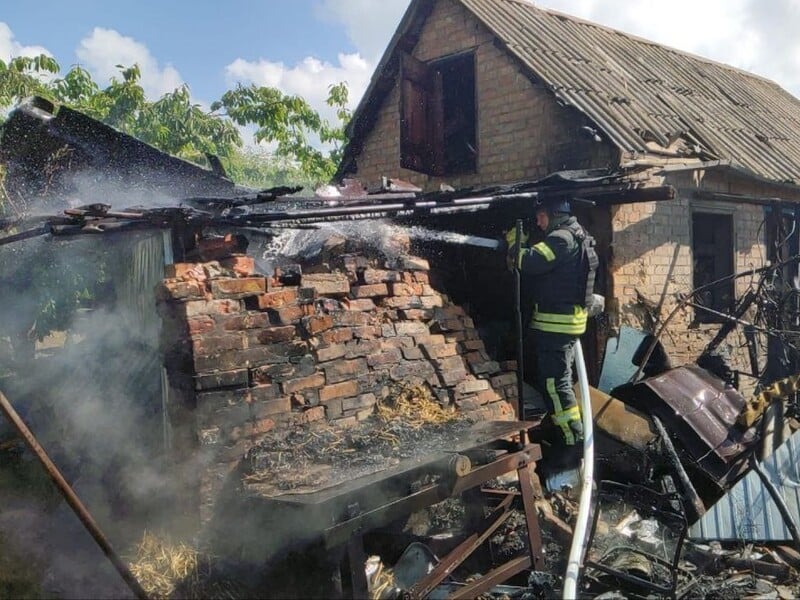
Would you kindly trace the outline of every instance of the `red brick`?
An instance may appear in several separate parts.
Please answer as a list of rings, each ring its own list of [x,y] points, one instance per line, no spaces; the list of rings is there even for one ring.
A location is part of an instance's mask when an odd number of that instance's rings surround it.
[[[341,327],[323,332],[318,337],[323,343],[332,344],[343,343],[353,339],[353,329]]]
[[[344,357],[347,351],[346,346],[342,344],[335,344],[331,346],[316,349],[315,354],[317,362],[325,362],[343,357]]]
[[[367,298],[363,298],[361,299],[345,299],[344,302],[345,307],[347,310],[358,311],[371,311],[375,309],[375,304],[371,299]]]
[[[226,269],[232,271],[237,275],[241,277],[249,277],[255,273],[255,265],[254,258],[246,255],[233,255],[228,257],[224,258],[219,261],[221,266]]]
[[[293,421],[297,424],[305,424],[321,420],[325,418],[325,406],[318,406],[305,408],[301,413],[297,413],[293,415]]]
[[[400,310],[405,310],[427,308],[431,308],[424,305],[419,296],[393,296],[383,299],[382,303],[382,307]]]
[[[240,312],[241,308],[240,301],[228,299],[218,299],[216,300],[194,300],[186,302],[182,306],[184,314],[187,319],[199,315],[219,315],[230,314]]]
[[[346,346],[347,351],[345,356],[349,359],[364,357],[372,354],[383,349],[379,340],[360,340],[348,342]]]
[[[436,309],[434,315],[437,320],[453,319],[460,317],[466,317],[467,315],[465,311],[462,306],[456,305],[448,305],[448,306]]]
[[[466,351],[481,351],[485,350],[485,346],[483,340],[477,339],[479,340],[467,340],[461,343],[462,348]]]
[[[296,303],[297,301],[297,287],[288,287],[277,291],[270,292],[257,296],[256,308],[260,310],[275,309]]]
[[[226,234],[225,236],[217,237],[202,238],[197,240],[196,249],[202,260],[208,261],[221,259],[236,254],[241,254],[247,247],[247,238],[240,234]]]
[[[498,388],[508,386],[516,386],[517,382],[517,377],[516,373],[504,373],[491,378],[491,384],[493,388]]]
[[[285,395],[311,388],[318,388],[324,386],[325,382],[325,376],[321,373],[316,373],[309,376],[284,381],[281,386]]]
[[[270,344],[290,341],[296,337],[297,331],[296,326],[292,325],[287,325],[283,326],[278,326],[268,327],[256,333],[257,340],[262,344]]]
[[[334,325],[337,327],[362,327],[370,324],[370,317],[368,313],[349,311],[341,311],[332,315],[334,318]]]
[[[443,306],[444,302],[441,296],[437,294],[433,295],[424,295],[419,297],[419,301],[420,305],[423,309],[430,309]]]
[[[205,284],[195,281],[171,280],[163,280],[156,290],[156,298],[163,300],[196,300],[205,298]]]
[[[358,385],[357,381],[349,380],[323,387],[320,391],[320,402],[326,402],[333,399],[349,397],[357,395],[358,391]]]
[[[479,379],[468,379],[461,382],[456,386],[456,393],[465,395],[485,391],[489,389],[489,383],[487,380]]]
[[[414,283],[393,283],[391,286],[391,294],[397,296],[420,296],[423,292],[423,288],[422,284]]]
[[[251,408],[254,420],[258,421],[260,419],[274,415],[279,415],[283,413],[289,413],[291,410],[291,401],[289,397],[280,397],[280,398],[257,402],[252,403]]]
[[[165,266],[165,276],[171,279],[173,278],[178,279],[204,281],[207,277],[202,264],[194,263],[175,263]]]
[[[192,338],[192,345],[193,351],[196,356],[209,356],[217,354],[221,352],[233,350],[245,350],[245,338],[240,335],[230,334],[228,335],[204,335]]]
[[[210,281],[212,294],[216,298],[233,298],[237,299],[266,293],[266,281],[264,277],[249,277],[247,278],[223,278],[213,279]]]
[[[256,421],[252,423],[251,430],[251,435],[256,436],[262,435],[267,433],[272,430],[275,426],[275,421],[269,418],[264,418]]]
[[[216,323],[209,315],[202,315],[190,318],[186,320],[190,336],[208,333],[214,330]]]
[[[416,282],[425,284],[429,284],[429,275],[427,272],[417,271],[412,274],[413,278]]]
[[[251,312],[245,314],[226,316],[219,318],[222,328],[227,331],[237,331],[262,328],[270,326],[267,313]]]
[[[330,315],[316,315],[303,318],[302,320],[302,324],[304,328],[309,335],[314,335],[332,328],[334,324],[334,318]]]
[[[367,357],[368,364],[372,367],[376,367],[395,364],[402,360],[401,351],[395,348],[390,348],[378,353],[373,354]]]
[[[355,398],[347,398],[343,400],[342,407],[344,411],[359,409],[371,408],[374,407],[377,402],[376,394],[369,393],[365,394],[362,394]]]
[[[479,401],[483,404],[495,402],[500,401],[502,398],[493,390],[489,389],[478,393],[477,397]]]
[[[247,385],[249,380],[249,373],[247,369],[238,369],[234,370],[195,376],[195,390],[207,390],[219,388]]]
[[[363,284],[375,284],[401,281],[401,274],[396,271],[373,269],[364,269],[362,276]]]
[[[430,269],[429,262],[425,259],[420,257],[407,255],[401,255],[397,260],[397,269],[408,271],[429,271]]]
[[[482,350],[478,350],[473,352],[467,353],[464,357],[467,362],[471,365],[478,364],[490,360],[490,358],[486,352]]]
[[[375,326],[365,326],[353,328],[353,334],[355,338],[369,340],[381,337],[382,331],[381,327]]]
[[[426,358],[421,348],[419,347],[410,347],[408,348],[402,348],[402,354],[404,359],[409,360],[420,360]]]
[[[338,296],[347,295],[350,291],[350,282],[346,275],[342,273],[320,273],[316,274],[303,274],[301,281],[303,287],[314,287],[320,296]]]
[[[302,306],[287,306],[277,309],[270,309],[271,318],[275,318],[279,324],[284,325],[297,324],[305,315],[305,313]]]
[[[415,321],[404,321],[395,323],[395,331],[398,336],[416,336],[427,335],[430,333],[429,328],[426,324]]]
[[[359,422],[358,418],[355,416],[346,417],[337,419],[330,420],[331,424],[341,428],[351,428],[357,426]]]
[[[427,321],[433,319],[433,311],[429,309],[401,309],[400,312],[402,318],[406,320]]]
[[[365,374],[368,370],[367,362],[363,359],[355,359],[351,360],[340,360],[327,364],[322,367],[325,372],[326,381],[329,383],[336,383],[355,378],[360,375]]]
[[[389,294],[388,286],[384,283],[377,284],[373,284],[358,286],[353,286],[350,291],[353,298],[367,298],[390,295]]]

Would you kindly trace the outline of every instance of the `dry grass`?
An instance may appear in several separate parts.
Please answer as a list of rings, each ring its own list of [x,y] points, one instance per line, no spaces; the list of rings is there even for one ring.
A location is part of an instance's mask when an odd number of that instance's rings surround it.
[[[235,598],[240,597],[231,582],[216,580],[212,576],[210,559],[184,543],[173,543],[168,537],[160,537],[150,532],[145,532],[141,541],[137,546],[135,556],[129,558],[131,571],[151,598]]]
[[[428,423],[443,423],[456,420],[460,417],[453,406],[444,406],[438,402],[429,388],[425,386],[400,384],[392,392],[388,398],[377,405],[377,416],[385,422],[400,419],[413,427],[418,428]]]

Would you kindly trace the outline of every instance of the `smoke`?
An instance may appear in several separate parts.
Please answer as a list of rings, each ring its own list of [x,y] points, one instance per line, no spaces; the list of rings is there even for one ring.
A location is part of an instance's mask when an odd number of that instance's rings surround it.
[[[306,262],[312,261],[323,253],[325,246],[337,240],[350,245],[355,250],[373,249],[379,251],[385,259],[395,258],[408,248],[406,229],[393,224],[387,219],[334,221],[317,224],[316,229],[287,229],[279,232],[264,243],[257,261],[259,269],[266,274],[272,273],[275,268],[284,264],[297,261]]]
[[[160,324],[155,309],[154,285],[163,275],[163,240],[161,232],[52,240],[42,238],[0,248],[3,282],[0,294],[0,335],[5,338],[4,374],[0,386],[120,553],[140,536],[143,526],[155,526],[170,495],[172,478],[166,473],[160,379],[161,359],[158,349]],[[31,487],[23,480],[0,486],[0,496],[25,498],[25,529],[20,529],[15,522],[0,521],[0,535],[23,552],[40,559],[42,591],[76,597],[103,597],[127,595],[125,586],[69,508],[51,488]],[[41,474],[41,467],[26,453],[17,465],[0,465],[0,472]],[[9,433],[6,423],[0,433]]]

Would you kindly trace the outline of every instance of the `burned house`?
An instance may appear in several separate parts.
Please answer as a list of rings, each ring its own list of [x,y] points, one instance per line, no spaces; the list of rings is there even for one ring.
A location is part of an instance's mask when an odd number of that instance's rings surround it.
[[[372,182],[382,176],[399,177],[430,191],[446,185],[459,189],[522,181],[539,181],[538,192],[594,201],[594,209],[579,201],[572,202],[577,215],[598,240],[604,273],[599,277],[597,291],[605,295],[609,324],[650,331],[676,307],[676,296],[723,277],[798,253],[796,229],[800,156],[799,101],[770,80],[520,0],[416,0],[411,3],[380,62],[349,126],[350,139],[338,175]],[[670,333],[661,339],[675,365],[693,361],[704,351],[738,301],[754,285],[751,278],[737,278],[699,293],[689,305],[671,320]],[[604,333],[590,330],[583,343],[598,358],[606,345]],[[477,264],[469,275],[475,288],[495,277]],[[475,233],[497,235],[495,219],[482,219],[483,225],[471,224]],[[734,363],[745,372],[760,372],[743,353],[735,353]],[[783,285],[790,285],[797,272],[796,263],[786,269]],[[506,218],[507,229],[519,213]]]
[[[346,181],[335,197],[291,197],[293,189],[241,190],[223,176],[164,155],[69,109],[28,102],[13,115],[2,137],[11,193],[67,209],[41,227],[8,234],[2,246],[43,234],[61,242],[68,236],[120,233],[148,247],[121,248],[116,297],[137,305],[148,336],[140,365],[121,356],[132,403],[151,407],[148,423],[130,417],[129,428],[149,428],[150,455],[160,470],[140,497],[168,481],[171,516],[201,527],[221,556],[258,578],[277,565],[279,577],[255,582],[278,597],[308,593],[364,593],[372,552],[397,565],[417,551],[415,576],[397,586],[420,598],[436,591],[471,598],[512,577],[542,597],[553,596],[554,586],[537,575],[563,572],[575,518],[575,502],[541,486],[537,473],[544,443],[537,414],[523,421],[513,349],[511,276],[490,242],[530,209],[532,195],[566,197],[601,244],[603,268],[597,283],[608,302],[585,336],[591,383],[619,398],[591,391],[598,441],[596,480],[601,501],[623,500],[598,527],[617,541],[639,538],[660,552],[637,562],[590,550],[583,567],[611,575],[611,588],[635,571],[637,591],[676,593],[679,551],[689,525],[745,473],[757,442],[762,411],[746,402],[748,379],[738,385],[691,363],[710,347],[731,346],[732,322],[751,325],[750,352],[735,352],[725,366],[761,377],[772,350],[763,329],[796,327],[791,286],[797,263],[761,272],[759,266],[798,254],[794,203],[800,200],[794,180],[797,100],[760,78],[515,0],[413,0],[350,125],[350,140],[338,176]],[[632,329],[638,349],[643,339],[678,366],[652,365],[645,356],[621,375],[604,368]],[[464,499],[465,530],[438,532],[415,516],[456,497]],[[447,578],[488,540],[483,578]],[[788,582],[795,564],[754,562]],[[113,463],[108,487],[120,489],[125,469]],[[699,581],[683,569],[684,591]],[[373,225],[341,221],[363,217],[380,223]],[[442,559],[413,544],[421,539]],[[112,365],[101,353],[91,365]],[[648,333],[663,333],[657,349]],[[483,246],[449,242],[482,239]],[[87,183],[100,182],[100,198]],[[771,300],[769,316],[757,311]]]

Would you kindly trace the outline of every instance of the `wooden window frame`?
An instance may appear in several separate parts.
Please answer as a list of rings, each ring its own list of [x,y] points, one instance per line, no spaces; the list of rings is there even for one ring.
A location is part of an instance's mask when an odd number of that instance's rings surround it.
[[[735,274],[735,235],[733,214],[729,212],[716,212],[702,209],[691,212],[692,288]],[[704,293],[694,299],[695,302],[718,312],[727,314],[733,309],[735,301],[735,282],[731,280],[712,287]],[[694,320],[695,324],[716,324],[728,322],[723,317],[701,309],[694,309]],[[707,281],[699,279],[698,264],[699,260],[712,261],[712,272]],[[701,247],[697,228],[713,231],[711,241]]]
[[[435,176],[443,176],[477,172],[477,60],[475,50],[438,58],[428,62],[423,62],[406,53],[401,54],[400,69],[400,167]],[[473,112],[471,116],[474,129],[476,154],[473,166],[464,169],[449,169],[446,155],[444,90],[442,73],[439,69],[441,64],[471,56],[473,73]]]

